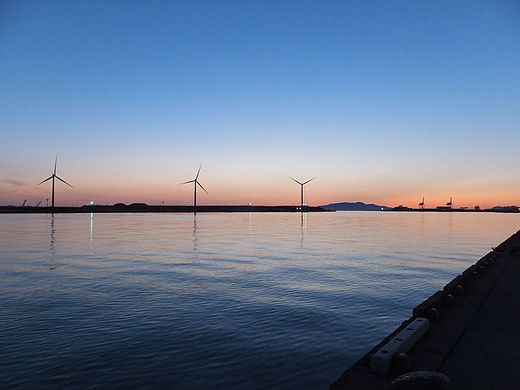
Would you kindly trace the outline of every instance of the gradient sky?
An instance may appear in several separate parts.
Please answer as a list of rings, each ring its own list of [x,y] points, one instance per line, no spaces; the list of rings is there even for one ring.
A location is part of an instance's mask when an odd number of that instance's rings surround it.
[[[220,1],[0,1],[0,204],[20,204],[27,197],[30,205],[50,197],[50,184],[35,185],[50,175],[58,152],[58,174],[73,185],[72,189],[58,183],[56,205],[80,205],[92,200],[97,203],[132,202],[191,204],[192,187],[177,184],[193,178],[200,163],[204,163],[200,180],[210,193],[199,196],[201,204],[298,204],[299,188],[287,176],[303,179],[319,177],[307,187],[306,201],[313,205],[342,201],[362,201],[390,205],[416,205],[424,195],[427,207],[447,202],[452,194],[456,206],[520,204],[520,3],[516,1]]]

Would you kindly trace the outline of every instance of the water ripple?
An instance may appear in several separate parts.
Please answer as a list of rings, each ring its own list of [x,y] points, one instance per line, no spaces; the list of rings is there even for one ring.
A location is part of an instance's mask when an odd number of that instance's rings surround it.
[[[243,389],[325,389],[344,369],[409,315],[411,308],[438,289],[490,249],[518,229],[518,215],[377,213],[298,214],[204,214],[196,217],[186,214],[28,215],[0,216],[0,388],[118,388]]]

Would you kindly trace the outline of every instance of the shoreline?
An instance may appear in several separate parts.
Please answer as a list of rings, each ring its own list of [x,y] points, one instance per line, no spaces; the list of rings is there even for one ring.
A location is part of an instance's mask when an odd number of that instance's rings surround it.
[[[118,205],[86,205],[78,207],[31,207],[27,206],[23,207],[15,206],[0,206],[0,214],[38,214],[61,213],[192,213],[195,211],[193,206],[169,206],[138,204],[125,205],[120,204]],[[196,213],[221,212],[231,213],[234,212],[302,212],[300,206],[251,206],[247,205],[223,206],[202,205],[196,207]],[[309,206],[303,208],[303,212],[335,212],[321,207],[313,207]]]
[[[480,210],[470,209],[428,209],[398,208],[394,208],[389,210],[384,210],[384,211],[407,212],[427,212],[450,213],[454,212],[459,213],[520,213],[520,209],[506,209],[508,208],[500,209],[478,209]]]
[[[72,206],[45,207],[23,206],[0,206],[0,214],[37,214],[60,213],[194,213],[194,206],[147,205],[138,203],[129,205],[118,204],[114,205],[94,205]],[[377,212],[383,212],[436,213],[500,213],[498,214],[520,213],[520,210],[509,210],[481,209],[483,210],[465,209],[442,210],[436,209],[399,209],[377,210],[336,210],[319,206],[308,206],[303,208],[303,212],[356,212],[360,211]],[[230,213],[237,212],[302,212],[300,206],[265,206],[231,205],[227,206],[217,205],[204,205],[196,207],[196,211],[201,213],[222,212]]]

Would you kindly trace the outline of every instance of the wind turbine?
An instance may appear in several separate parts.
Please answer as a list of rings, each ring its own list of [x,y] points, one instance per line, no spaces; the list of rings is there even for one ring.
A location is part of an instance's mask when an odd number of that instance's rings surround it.
[[[291,177],[290,178],[301,186],[301,210],[303,213],[304,199],[304,185],[315,179],[315,177],[304,182],[301,182]]]
[[[448,205],[451,209],[453,205],[452,201],[452,197],[450,197],[450,201],[446,204],[447,207]]]
[[[198,178],[201,170],[202,164],[201,164],[197,172],[195,179],[181,183],[180,182],[181,185],[185,184],[194,183],[194,212],[196,215],[197,197],[197,186],[198,186],[207,193],[208,193],[204,187],[198,182]]]
[[[424,196],[422,199],[422,202],[419,203],[419,207],[422,209],[424,209],[425,204],[424,201]]]
[[[54,193],[55,185],[55,179],[57,179],[64,183],[72,188],[73,186],[68,183],[67,182],[56,175],[57,163],[57,156],[56,154],[54,169],[53,174],[48,178],[37,184],[40,185],[47,181],[52,179],[52,200],[51,207],[54,208],[54,203],[55,195],[54,197],[55,191]]]

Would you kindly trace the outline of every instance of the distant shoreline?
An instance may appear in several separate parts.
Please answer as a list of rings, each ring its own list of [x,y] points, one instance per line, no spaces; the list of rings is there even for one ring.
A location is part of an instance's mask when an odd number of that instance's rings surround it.
[[[520,213],[520,210],[516,209],[505,209],[507,208],[501,209],[438,209],[430,208],[426,209],[398,208],[387,210],[384,211],[407,212],[431,212],[450,213],[454,212],[461,213]]]
[[[86,205],[78,207],[40,207],[0,206],[0,214],[18,214],[77,213],[142,213],[146,212],[161,213],[194,213],[194,206],[178,206],[135,204],[127,205],[119,204],[117,205]],[[301,212],[300,206],[253,206],[245,205],[219,206],[203,205],[196,208],[196,213],[219,212]],[[304,207],[304,212],[334,212],[320,207],[310,207]]]
[[[149,205],[138,203],[127,205],[122,204],[110,205],[87,205],[75,207],[61,207],[7,206],[0,206],[0,214],[36,214],[59,213],[193,213],[195,209],[191,206]],[[519,209],[482,209],[478,210],[474,209],[447,209],[427,208],[423,209],[413,208],[390,208],[382,210],[335,210],[326,208],[326,206],[308,206],[304,207],[304,212],[325,212],[348,211],[408,212],[463,213],[520,213]],[[301,212],[300,206],[261,206],[239,205],[201,205],[196,208],[197,213],[225,212],[227,213],[238,212]]]
[[[328,210],[341,211],[397,211],[401,212],[405,211],[410,212],[489,212],[512,213],[516,213],[520,212],[520,207],[512,205],[508,206],[497,206],[483,209],[478,206],[470,208],[471,207],[460,207],[456,208],[448,205],[444,206],[428,207],[409,207],[401,205],[394,207],[372,204],[368,204],[361,202],[340,202],[319,206]]]

